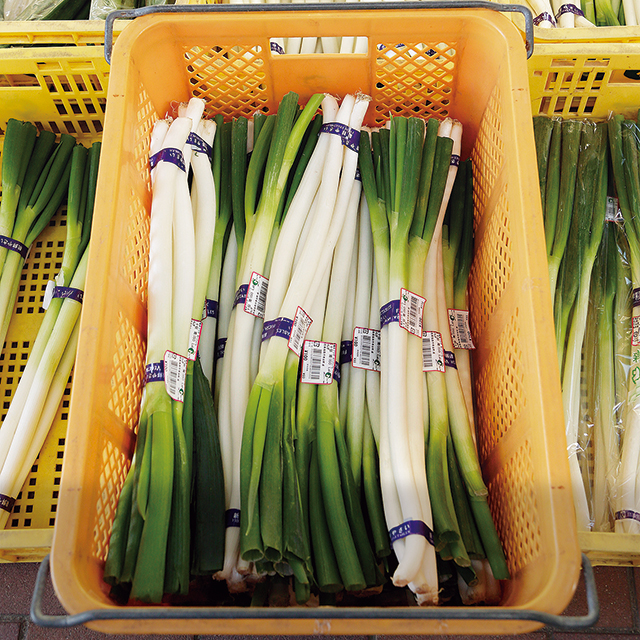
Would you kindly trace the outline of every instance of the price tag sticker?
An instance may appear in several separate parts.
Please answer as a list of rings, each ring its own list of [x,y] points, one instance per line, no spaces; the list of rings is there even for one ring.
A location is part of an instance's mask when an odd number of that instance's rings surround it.
[[[471,334],[469,323],[469,314],[468,310],[450,309],[448,311],[450,330],[452,340],[454,348],[459,349],[473,349],[475,348]]]
[[[293,324],[288,342],[288,348],[292,350],[298,357],[300,357],[306,334],[312,322],[311,317],[300,307],[298,307],[293,320]]]
[[[268,279],[256,272],[252,272],[246,295],[246,299],[244,303],[244,311],[257,317],[264,318],[268,285]]]
[[[422,336],[422,320],[424,306],[426,299],[402,287],[400,299],[400,326],[409,332],[418,336]]]
[[[445,358],[442,337],[439,332],[431,331],[425,331],[422,336],[423,358],[423,372],[434,371],[445,372]]]
[[[380,360],[381,356],[380,339],[380,331],[368,328],[355,327],[353,334],[353,352],[352,363],[353,367],[358,368],[375,371],[380,371]]]
[[[330,384],[333,378],[337,352],[337,344],[324,342],[312,341],[305,341],[303,351],[301,366],[301,374],[300,381],[304,383],[315,384]]]
[[[184,402],[185,385],[186,380],[187,366],[188,359],[180,354],[167,350],[164,355],[164,367],[165,387],[170,397],[175,400],[180,402]]]
[[[640,346],[640,316],[632,316],[632,346]]]
[[[189,340],[187,354],[188,359],[195,361],[197,356],[202,326],[202,320],[197,320],[192,318],[190,323]]]

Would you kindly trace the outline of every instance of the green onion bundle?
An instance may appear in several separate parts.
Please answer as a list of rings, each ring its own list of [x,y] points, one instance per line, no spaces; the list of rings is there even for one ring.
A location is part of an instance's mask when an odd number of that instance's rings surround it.
[[[194,173],[189,194],[186,172],[163,160],[152,171],[147,373],[135,454],[119,500],[104,574],[116,597],[154,602],[187,592],[190,580],[205,574],[225,583],[229,593],[252,592],[252,604],[279,601],[335,603],[341,591],[366,596],[397,587],[409,587],[418,604],[438,604],[442,566],[459,574],[461,598],[467,603],[495,603],[501,599],[499,581],[510,577],[489,509],[475,448],[467,290],[474,245],[471,162],[459,163],[461,124],[450,120],[392,117],[388,127],[371,131],[363,127],[370,97],[315,95],[301,108],[296,94],[285,95],[276,114],[217,123],[210,165],[197,153],[184,165]],[[152,137],[151,156],[170,157],[177,148],[188,161],[189,132],[206,137],[199,115],[190,116],[190,105],[173,122],[159,121]],[[197,345],[198,357],[184,361],[184,398],[172,398],[167,391],[167,354]],[[175,213],[166,204],[182,199],[187,216],[176,231]],[[204,318],[199,343],[187,339],[200,311]],[[174,284],[169,299],[158,296],[164,282]],[[436,333],[441,338],[441,352],[429,352]],[[160,359],[165,363],[165,381],[156,374]],[[175,259],[157,261],[163,251]],[[174,330],[178,316],[186,329]]]
[[[55,160],[50,156],[48,171],[44,170],[36,182],[33,156],[23,182],[17,181],[18,204],[13,238],[25,238],[19,228],[28,230],[27,241],[30,246],[64,199],[67,203],[66,234],[61,270],[47,288],[43,305],[46,311],[0,432],[0,493],[5,497],[3,503],[12,505],[39,453],[54,420],[75,360],[79,322],[87,264],[88,248],[100,149],[100,143],[96,143],[89,149],[66,139]],[[24,258],[13,250],[5,254],[5,267],[2,278],[9,282],[18,277]],[[45,141],[49,150],[55,136],[42,132],[35,146],[34,157],[44,160],[39,142]],[[3,186],[11,168],[12,157],[3,157]],[[11,196],[17,193],[9,188],[2,202],[4,212],[8,212]],[[0,523],[4,527],[12,511],[8,508],[0,511]],[[36,198],[33,194],[38,192],[38,186],[50,195]],[[33,125],[22,123],[17,127],[30,130]],[[70,145],[70,157],[63,151]],[[59,185],[52,185],[54,179],[59,179]],[[8,140],[13,143],[15,139],[11,135]],[[27,158],[30,150],[24,148]]]

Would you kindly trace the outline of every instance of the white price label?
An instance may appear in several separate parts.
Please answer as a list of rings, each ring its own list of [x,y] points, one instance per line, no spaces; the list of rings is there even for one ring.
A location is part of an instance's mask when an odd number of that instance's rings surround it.
[[[469,323],[469,314],[468,310],[450,309],[448,311],[451,337],[454,348],[459,349],[473,349],[475,348],[471,334]]]
[[[445,372],[445,363],[443,343],[441,333],[432,331],[425,331],[422,336],[423,358],[423,372],[436,371]]]
[[[291,331],[288,343],[288,346],[299,358],[302,352],[302,348],[306,334],[312,322],[311,317],[300,307],[298,307],[295,314]]]
[[[164,368],[165,388],[172,399],[182,402],[184,401],[185,386],[188,360],[187,358],[174,352],[167,350],[164,355]]]
[[[244,304],[244,311],[257,317],[264,318],[268,285],[268,279],[256,272],[252,272],[250,281],[247,289],[246,300]]]
[[[376,371],[380,371],[380,359],[381,355],[380,342],[380,331],[368,328],[354,327],[352,346],[352,367]]]
[[[409,332],[418,336],[422,336],[422,321],[425,298],[422,297],[406,289],[402,288],[400,298],[400,326]]]
[[[333,374],[336,362],[337,344],[324,342],[310,341],[305,341],[303,349],[301,372],[300,382],[314,384],[330,384],[333,379]]]
[[[187,355],[188,359],[195,361],[197,356],[202,326],[202,320],[191,319],[189,337],[189,342],[188,346]]]
[[[632,346],[640,346],[640,316],[633,316],[632,319],[632,343],[631,341]]]

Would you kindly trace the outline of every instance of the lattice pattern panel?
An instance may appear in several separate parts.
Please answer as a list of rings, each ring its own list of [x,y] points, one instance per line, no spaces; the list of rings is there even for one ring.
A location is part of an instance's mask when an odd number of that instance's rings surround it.
[[[41,86],[46,88],[52,98],[58,114],[47,121],[34,123],[41,128],[48,129],[56,133],[68,133],[78,138],[86,136],[95,137],[102,133],[106,102],[106,94],[108,75],[97,68],[93,60],[66,59],[62,58],[55,62],[51,61],[38,63],[41,73],[39,81]]]
[[[522,357],[521,339],[518,318],[518,309],[506,326],[476,380],[478,439],[480,461],[485,460],[490,454],[520,415],[526,405],[526,398],[524,394],[524,368]]]
[[[242,116],[250,117],[257,110],[263,110],[267,104],[265,64],[261,47],[257,46],[235,46],[217,47],[213,49],[194,46],[185,52],[186,68],[192,95],[206,100],[206,111],[213,113],[221,113],[226,120],[233,116]]]
[[[99,478],[100,493],[96,507],[96,519],[94,525],[94,548],[91,556],[102,561],[106,560],[110,535],[118,503],[118,499],[130,465],[126,455],[122,452],[117,450],[110,441],[106,441],[102,447],[101,472]]]
[[[497,84],[490,97],[479,129],[477,138],[471,155],[474,169],[474,200],[477,212],[480,216],[484,215],[485,208],[490,197],[498,175],[504,163],[504,147],[502,131],[502,118],[501,95]]]
[[[559,58],[552,60],[551,65],[548,69],[534,71],[534,77],[544,76],[543,95],[538,106],[538,113],[553,116],[573,117],[586,116],[593,114],[603,89],[612,79],[624,82],[635,79],[632,75],[616,79],[612,77],[614,72],[611,57],[600,57],[588,58],[582,56],[578,58]]]
[[[375,62],[375,71],[376,85],[372,92],[372,104],[370,108],[375,114],[375,121],[379,126],[389,120],[389,114],[426,117],[436,116],[442,119],[449,115],[449,108],[454,99],[453,95],[454,91],[453,84],[455,75],[457,51],[457,43],[409,44],[377,43],[376,48],[378,53]]]
[[[142,304],[146,305],[147,299],[148,267],[149,239],[149,214],[140,197],[135,191],[131,190],[128,221],[125,244],[125,254],[122,266],[124,278],[132,287],[140,297]]]
[[[506,184],[491,215],[486,230],[475,252],[474,261],[471,268],[469,290],[472,294],[470,305],[470,320],[472,335],[477,336],[481,335],[489,319],[495,310],[508,283],[512,276],[514,265],[513,249],[511,239],[511,225],[508,208],[507,187]]]
[[[136,169],[141,176],[147,191],[150,191],[150,178],[149,159],[150,137],[157,116],[146,91],[141,87],[138,96],[138,107],[136,119],[135,139],[134,148],[134,164]]]
[[[115,337],[115,346],[113,356],[113,373],[111,379],[111,397],[108,403],[108,408],[127,425],[136,431],[138,419],[140,400],[144,371],[145,351],[146,347],[139,333],[129,320],[119,311],[118,318],[118,330]]]
[[[502,541],[510,573],[514,575],[521,569],[531,564],[539,556],[541,547],[540,524],[536,498],[534,473],[529,442],[525,441],[492,482],[488,485],[489,493],[489,504],[499,536]]]

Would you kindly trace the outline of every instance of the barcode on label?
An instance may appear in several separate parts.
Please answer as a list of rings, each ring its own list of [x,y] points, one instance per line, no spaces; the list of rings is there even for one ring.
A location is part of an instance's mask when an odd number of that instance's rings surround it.
[[[191,319],[190,328],[188,349],[187,352],[187,356],[189,360],[196,360],[201,332],[202,324],[202,320]]]
[[[633,316],[632,319],[632,346],[640,346],[640,316]]]
[[[469,314],[468,310],[448,309],[451,338],[454,348],[459,349],[474,349],[469,323]]]
[[[303,349],[301,372],[300,382],[314,384],[330,384],[333,379],[333,375],[337,351],[337,344],[324,342],[310,341],[305,341]]]
[[[400,298],[400,326],[407,330],[408,332],[418,336],[422,336],[422,322],[423,310],[425,302],[424,298],[406,289],[402,288]]]
[[[183,402],[187,368],[187,358],[176,353],[166,350],[164,356],[165,387],[171,398],[177,401]]]
[[[380,371],[380,331],[368,328],[356,327],[353,333],[353,352],[352,363],[353,367],[375,371]]]
[[[252,272],[250,281],[248,285],[246,299],[244,305],[244,311],[257,317],[264,318],[268,285],[268,279],[256,272]]]
[[[302,348],[306,334],[312,322],[311,317],[299,306],[294,317],[291,332],[288,343],[288,346],[299,358],[302,352]]]
[[[422,336],[423,358],[423,372],[434,371],[445,372],[444,351],[442,337],[439,332],[431,331],[425,331]]]

